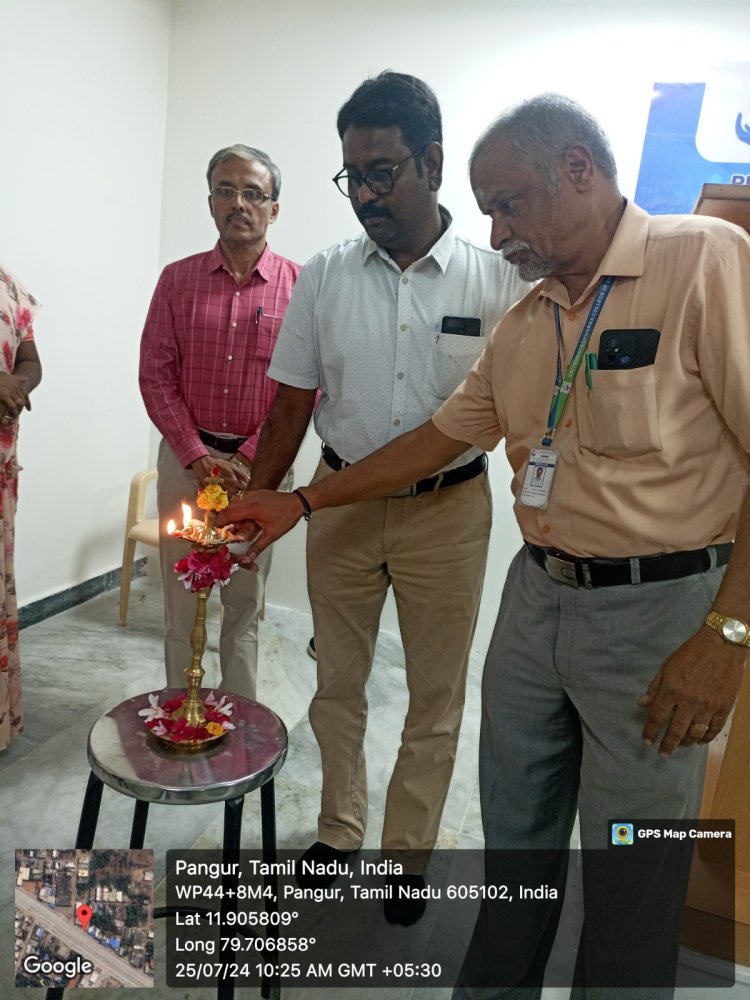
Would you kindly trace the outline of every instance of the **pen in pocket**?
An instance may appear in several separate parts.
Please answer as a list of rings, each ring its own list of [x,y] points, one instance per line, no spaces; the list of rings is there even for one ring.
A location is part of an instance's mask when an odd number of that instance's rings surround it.
[[[597,355],[593,353],[588,353],[585,357],[585,375],[587,387],[589,391],[592,389],[592,385],[591,372],[597,369]]]

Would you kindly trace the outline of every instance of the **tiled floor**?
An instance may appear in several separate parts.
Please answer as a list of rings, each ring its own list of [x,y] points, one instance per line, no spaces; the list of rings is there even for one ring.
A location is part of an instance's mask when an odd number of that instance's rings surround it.
[[[117,626],[117,590],[23,631],[21,638],[26,730],[0,757],[0,941],[8,941],[12,926],[13,852],[16,847],[73,847],[87,775],[86,736],[97,717],[127,697],[163,686],[160,584],[147,577],[134,582],[127,628]],[[262,629],[259,698],[283,718],[290,732],[290,754],[276,781],[278,846],[300,849],[315,840],[320,767],[317,748],[305,714],[315,685],[315,665],[304,651],[311,633],[311,619],[305,614],[269,607]],[[370,820],[365,846],[377,849],[387,780],[394,761],[406,703],[400,645],[395,637],[382,633],[368,690],[370,710],[366,744],[370,793]],[[481,847],[482,839],[476,781],[481,662],[474,657],[470,669],[466,711],[455,772],[443,817],[439,847]],[[221,843],[222,811],[211,805],[179,810],[179,824],[173,808],[151,807],[146,846],[154,846],[157,879],[163,876],[166,848],[213,847]],[[97,846],[127,847],[133,802],[105,788],[96,840]],[[337,1000],[353,998],[446,1000],[451,991],[402,989],[283,990],[284,1000],[313,1000],[331,995]],[[216,995],[214,989],[169,990],[159,973],[153,991],[129,990],[132,1000],[208,1000]],[[684,990],[680,1000],[750,1000],[750,975],[747,983],[728,990]],[[571,897],[571,926],[559,938],[553,962],[569,966],[575,948],[577,899]],[[259,804],[254,794],[245,803],[243,847],[258,847],[260,842]],[[0,945],[0,1000],[21,996],[13,989],[12,949]],[[216,611],[209,613],[209,643],[204,659],[207,686],[212,683],[216,664]],[[544,1000],[562,1000],[569,991],[549,987]],[[164,921],[157,922],[157,961],[163,950]],[[99,990],[101,999],[123,995],[119,991]],[[238,996],[260,995],[244,989]]]

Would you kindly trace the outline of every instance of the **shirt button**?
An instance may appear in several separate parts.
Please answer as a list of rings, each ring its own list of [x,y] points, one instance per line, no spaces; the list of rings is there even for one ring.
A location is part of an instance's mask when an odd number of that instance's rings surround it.
[[[397,427],[400,426],[400,422],[401,423],[400,419],[396,419],[393,421],[393,425]]]
[[[572,425],[572,421],[573,420],[569,419],[565,421],[564,425],[565,427],[569,427]]]
[[[409,279],[405,276],[403,276],[402,279],[401,278],[403,284],[408,284]]]
[[[570,309],[567,314],[567,318],[571,321],[575,319],[577,315],[577,311],[574,309]]]
[[[400,330],[402,331],[406,331],[408,329],[408,325],[406,324],[401,324],[400,326]]]
[[[237,323],[236,322],[232,322],[231,326],[233,327],[231,328],[235,328],[237,327]]]
[[[230,354],[227,358],[228,361],[232,361],[233,360],[233,356],[231,355]]]
[[[229,391],[228,388],[226,388],[223,390],[224,394],[228,394]]]
[[[226,427],[228,423],[224,422],[222,424],[223,427]]]
[[[238,297],[240,296],[240,292],[239,290],[235,292],[235,296]]]
[[[544,525],[540,528],[544,534],[548,534],[551,530],[551,527],[548,525]]]
[[[405,377],[403,372],[399,372],[397,376],[398,379],[402,379]]]

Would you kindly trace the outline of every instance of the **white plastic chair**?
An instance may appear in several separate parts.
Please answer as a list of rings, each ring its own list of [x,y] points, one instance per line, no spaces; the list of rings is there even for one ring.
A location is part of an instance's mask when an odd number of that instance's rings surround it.
[[[121,572],[121,588],[119,614],[119,625],[126,626],[130,590],[136,547],[138,542],[158,548],[159,542],[159,523],[158,518],[149,519],[145,518],[145,511],[148,483],[157,477],[157,469],[152,469],[134,474],[130,486]]]

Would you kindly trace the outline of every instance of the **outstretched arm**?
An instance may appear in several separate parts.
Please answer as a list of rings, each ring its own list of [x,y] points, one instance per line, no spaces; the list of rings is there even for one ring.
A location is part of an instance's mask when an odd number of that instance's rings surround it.
[[[414,430],[403,435],[364,459],[300,491],[312,511],[392,495],[450,463],[470,447],[468,443],[447,437],[429,420]],[[306,511],[299,495],[262,491],[251,493],[233,502],[217,516],[217,524],[224,525],[231,523],[254,522],[262,531],[253,541],[252,550],[242,562],[249,563],[269,545],[292,528]]]

